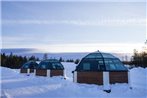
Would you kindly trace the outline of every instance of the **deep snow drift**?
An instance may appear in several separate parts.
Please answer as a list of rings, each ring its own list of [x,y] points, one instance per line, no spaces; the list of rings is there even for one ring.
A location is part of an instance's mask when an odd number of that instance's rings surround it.
[[[70,98],[68,97],[77,98],[124,98],[147,98],[147,69],[139,68],[135,68],[130,70],[131,74],[131,78],[132,84],[133,89],[129,89],[129,88],[128,84],[117,84],[111,85],[111,93],[107,93],[103,91],[103,86],[93,85],[84,84],[74,83],[72,81],[72,75],[71,71],[73,71],[74,70],[76,65],[72,63],[63,63],[64,66],[66,70],[66,75],[67,79],[65,81],[62,76],[58,77],[54,77],[50,78],[48,77],[44,77],[34,76],[34,74],[32,74],[29,76],[28,76],[25,74],[21,74],[20,75],[19,70],[10,69],[2,67],[0,67],[1,75],[1,79],[0,83],[1,87],[1,91],[0,96],[1,94],[2,98],[47,98],[51,97],[50,98],[56,97],[54,98]]]

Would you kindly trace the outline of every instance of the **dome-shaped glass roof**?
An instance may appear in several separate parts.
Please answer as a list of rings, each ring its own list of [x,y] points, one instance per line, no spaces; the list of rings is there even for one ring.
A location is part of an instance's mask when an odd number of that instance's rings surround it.
[[[111,54],[105,53],[96,52],[88,54],[85,58],[96,58],[94,59],[99,58],[113,58],[111,59],[116,58],[116,57]]]
[[[57,60],[55,59],[49,59],[47,60],[41,61],[39,64],[38,68],[41,69],[58,69],[61,70],[59,69],[63,70],[64,68],[62,64]]]
[[[127,71],[127,69],[122,63],[119,59],[111,54],[107,53],[102,53],[98,51],[97,52],[91,53],[84,57],[78,65],[76,69],[76,70],[81,71]]]
[[[37,67],[39,65],[34,61],[29,61],[23,65],[22,68],[27,68],[25,69],[29,68],[33,69]]]

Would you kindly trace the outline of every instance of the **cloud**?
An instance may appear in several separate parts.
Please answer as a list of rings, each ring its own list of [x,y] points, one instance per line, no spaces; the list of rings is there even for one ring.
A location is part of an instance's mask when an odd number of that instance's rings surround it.
[[[145,25],[147,20],[145,19],[131,18],[133,19],[106,19],[90,20],[2,20],[2,24],[5,25],[17,24],[28,25],[28,24],[35,25],[45,25],[60,24],[72,25],[85,26],[111,26],[126,25]]]
[[[20,43],[12,42],[8,44],[9,43],[5,42],[4,41],[2,49],[3,48],[33,48],[38,49],[43,52],[50,52],[54,53],[65,52],[93,52],[99,50],[104,52],[108,52],[123,53],[133,53],[133,50],[136,49],[141,50],[144,45],[141,43],[78,43],[62,44],[52,44],[42,43],[38,43],[36,42],[35,44],[27,43],[28,44],[24,43]]]

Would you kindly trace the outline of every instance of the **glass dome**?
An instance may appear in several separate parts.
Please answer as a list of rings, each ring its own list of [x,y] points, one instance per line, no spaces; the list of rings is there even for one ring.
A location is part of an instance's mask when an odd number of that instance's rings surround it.
[[[41,61],[39,64],[38,68],[41,69],[56,69],[63,70],[65,68],[63,66],[58,60],[54,59],[49,59],[47,60]]]
[[[39,65],[34,61],[30,61],[26,63],[22,66],[22,68],[27,69],[28,68],[33,69],[37,67]]]
[[[119,59],[111,54],[107,53],[102,53],[98,51],[98,52],[91,53],[84,57],[81,61],[76,68],[77,71],[127,71],[127,69],[122,63]]]

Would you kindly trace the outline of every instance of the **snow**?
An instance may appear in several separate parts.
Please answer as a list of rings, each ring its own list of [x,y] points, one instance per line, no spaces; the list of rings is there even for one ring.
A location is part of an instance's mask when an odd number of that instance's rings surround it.
[[[118,84],[111,85],[111,93],[107,93],[103,91],[103,86],[100,86],[92,84],[85,84],[73,83],[73,76],[71,72],[72,71],[75,69],[76,65],[72,63],[61,63],[64,65],[66,72],[66,81],[62,76],[56,77],[51,77],[53,78],[36,76],[33,74],[32,73],[29,77],[25,74],[21,74],[20,75],[19,70],[0,67],[1,75],[1,79],[0,83],[1,87],[1,93],[0,93],[2,98],[53,98],[51,97],[59,98],[63,97],[64,98],[147,98],[147,67],[146,69],[142,68],[134,68],[130,70],[130,72],[132,84],[133,89],[129,89],[129,88],[128,84],[122,84],[116,83]]]

